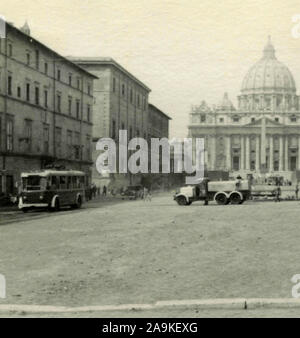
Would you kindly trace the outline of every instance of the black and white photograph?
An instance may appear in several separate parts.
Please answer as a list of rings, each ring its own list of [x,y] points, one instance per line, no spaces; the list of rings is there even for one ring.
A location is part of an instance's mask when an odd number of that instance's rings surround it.
[[[87,318],[110,319],[97,326],[98,334],[122,334],[181,333],[200,334],[197,320],[207,318],[298,318],[300,314],[300,2],[293,0],[225,0],[146,0],[11,0],[0,5],[0,318]],[[149,318],[148,326],[140,327],[129,320]],[[168,318],[169,322],[153,322],[155,318]],[[118,324],[113,319],[120,319],[124,325]]]

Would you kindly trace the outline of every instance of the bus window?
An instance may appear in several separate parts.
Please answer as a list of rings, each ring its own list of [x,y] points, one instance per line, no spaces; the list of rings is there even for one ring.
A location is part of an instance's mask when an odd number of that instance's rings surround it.
[[[80,176],[79,180],[80,178],[80,188],[84,188],[84,177],[82,176]]]
[[[66,177],[64,176],[60,176],[60,189],[66,189]]]
[[[73,177],[69,176],[67,178],[67,187],[68,189],[72,189],[72,178]]]
[[[72,184],[73,188],[75,188],[76,190],[77,186],[77,177],[76,176],[72,176]]]
[[[52,176],[51,179],[51,190],[55,190],[58,189],[59,185],[59,184],[58,180],[56,176]]]

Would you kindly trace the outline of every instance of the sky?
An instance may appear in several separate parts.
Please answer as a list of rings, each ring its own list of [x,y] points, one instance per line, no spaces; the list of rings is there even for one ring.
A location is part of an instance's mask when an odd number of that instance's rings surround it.
[[[31,35],[63,55],[84,56],[101,56],[112,57],[151,89],[149,100],[172,118],[170,132],[171,137],[186,137],[191,105],[199,105],[203,99],[210,105],[217,104],[222,99],[224,92],[228,92],[230,98],[236,106],[242,81],[249,68],[262,57],[262,51],[269,34],[275,47],[277,59],[287,65],[294,76],[297,86],[300,90],[300,37],[292,36],[292,28],[298,31],[297,24],[292,22],[292,17],[300,13],[300,2],[293,0],[171,0],[11,0],[1,4],[0,14],[17,27],[22,26],[27,19],[31,30]]]

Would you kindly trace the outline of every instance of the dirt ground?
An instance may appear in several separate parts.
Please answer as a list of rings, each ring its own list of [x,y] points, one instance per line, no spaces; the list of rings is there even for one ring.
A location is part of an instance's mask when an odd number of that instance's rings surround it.
[[[7,299],[0,299],[0,304],[27,304],[69,306],[102,305],[134,303],[152,303],[159,300],[201,299],[214,298],[291,298],[292,276],[300,272],[300,222],[300,202],[251,202],[236,206],[204,206],[199,202],[186,207],[177,206],[170,195],[163,195],[154,198],[152,202],[134,201],[124,201],[113,204],[99,203],[78,211],[63,211],[56,213],[41,213],[24,217],[20,215],[16,222],[5,222],[0,220],[0,273],[5,275],[7,284]],[[173,314],[164,311],[158,315],[166,317]],[[223,317],[229,312],[221,311]],[[212,312],[200,311],[205,315]],[[156,316],[146,311],[146,315]],[[281,312],[287,315],[286,309]],[[294,309],[291,313],[299,313]]]

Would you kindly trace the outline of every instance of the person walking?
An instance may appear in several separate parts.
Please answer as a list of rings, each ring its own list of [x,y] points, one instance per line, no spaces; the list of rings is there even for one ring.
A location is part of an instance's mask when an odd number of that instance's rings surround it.
[[[106,186],[105,185],[103,186],[102,195],[105,196],[106,196],[107,190]]]
[[[298,200],[299,186],[297,182],[296,186],[295,191],[296,200]]]
[[[145,186],[143,189],[143,199],[145,203],[147,197],[148,191],[148,190]]]
[[[280,202],[281,189],[280,186],[277,186],[276,190],[275,188],[275,202]]]

